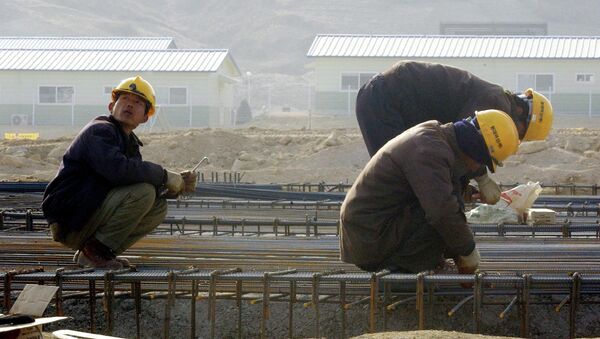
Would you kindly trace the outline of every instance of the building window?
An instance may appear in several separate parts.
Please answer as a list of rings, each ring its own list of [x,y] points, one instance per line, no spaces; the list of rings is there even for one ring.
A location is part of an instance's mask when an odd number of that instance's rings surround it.
[[[187,105],[188,101],[188,91],[186,87],[156,87],[156,99],[158,105]]]
[[[593,83],[594,81],[594,74],[588,73],[579,73],[581,74],[576,74],[576,82],[585,83]]]
[[[353,73],[341,73],[341,91],[356,91],[363,85],[372,77],[377,73],[372,73],[366,72],[362,73],[357,72]]]
[[[39,86],[39,104],[72,104],[74,95],[74,86]]]
[[[169,103],[169,104],[174,105],[183,105],[187,104],[187,88],[179,87],[172,87],[174,88],[170,88]]]
[[[554,92],[554,74],[518,74],[518,80],[517,87],[520,91],[528,88],[532,88],[536,90],[536,91],[550,93]]]

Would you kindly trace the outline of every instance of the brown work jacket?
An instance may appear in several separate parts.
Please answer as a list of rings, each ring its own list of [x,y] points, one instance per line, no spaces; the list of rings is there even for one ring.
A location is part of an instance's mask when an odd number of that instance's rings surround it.
[[[474,238],[468,226],[459,200],[462,193],[460,176],[470,176],[461,157],[452,123],[442,125],[439,121],[428,121],[409,129],[386,144],[374,155],[360,174],[349,191],[342,205],[340,216],[341,227],[340,250],[342,261],[362,266],[375,266],[401,250],[400,245],[409,235],[406,230],[415,228],[409,225],[414,221],[415,210],[423,209],[425,216],[425,222],[433,227],[440,235],[446,252],[455,255],[467,255],[474,247]]]
[[[509,98],[502,86],[484,80],[467,71],[447,65],[432,63],[412,61],[400,61],[383,73],[384,81],[384,97],[382,101],[388,105],[386,112],[382,112],[380,119],[385,121],[389,112],[401,112],[404,125],[410,127],[428,120],[437,120],[444,123],[457,121],[469,117],[474,116],[474,112],[489,109],[497,109],[505,112],[515,119],[516,111],[516,103]]]

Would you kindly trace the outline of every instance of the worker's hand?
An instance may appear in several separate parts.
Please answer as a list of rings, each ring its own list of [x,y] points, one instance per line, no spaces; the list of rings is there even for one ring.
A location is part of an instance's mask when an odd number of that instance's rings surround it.
[[[466,256],[458,256],[455,259],[455,263],[458,269],[459,274],[473,274],[477,269],[479,265],[480,261],[480,255],[478,250],[475,247],[470,254]]]
[[[470,185],[467,185],[463,192],[463,199],[465,203],[472,203],[477,202],[480,198],[480,194],[478,189],[474,186],[469,184]]]
[[[196,172],[188,171],[184,171],[180,173],[184,181],[184,187],[183,191],[186,192],[195,192],[196,188],[197,180],[197,174]]]
[[[168,195],[177,195],[179,194],[183,191],[184,187],[184,180],[181,174],[168,170],[166,170],[167,176],[167,180],[165,184],[165,185],[168,190]]]
[[[483,175],[475,178],[478,184],[481,199],[484,203],[492,205],[497,203],[499,201],[501,192],[499,187],[497,183],[490,178],[487,174]]]
[[[478,250],[475,247],[472,252],[467,256],[459,256],[454,259],[456,265],[458,269],[458,274],[471,274],[475,273],[479,265],[480,259],[480,255]],[[471,289],[474,285],[471,283],[460,283],[461,287],[467,289]]]

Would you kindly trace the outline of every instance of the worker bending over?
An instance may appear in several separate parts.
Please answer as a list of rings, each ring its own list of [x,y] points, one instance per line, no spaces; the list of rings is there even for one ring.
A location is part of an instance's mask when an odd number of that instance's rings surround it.
[[[340,248],[342,261],[356,265],[365,271],[377,271],[387,269],[393,272],[417,272],[434,269],[444,263],[445,258],[453,258],[461,273],[473,273],[479,265],[479,253],[465,217],[462,193],[461,177],[470,178],[486,166],[492,172],[509,156],[517,151],[519,143],[518,132],[512,120],[506,113],[496,110],[487,110],[475,113],[475,117],[444,125],[438,121],[427,121],[407,130],[387,143],[371,158],[350,189],[342,205],[340,217],[341,227]]]
[[[112,92],[112,100],[107,107],[111,115],[96,117],[80,131],[65,152],[57,174],[45,190],[42,208],[47,219],[54,239],[75,250],[74,261],[79,265],[99,268],[118,269],[129,265],[127,259],[116,257],[154,229],[164,220],[167,210],[166,196],[176,197],[182,192],[195,190],[196,179],[195,174],[188,172],[177,173],[166,169],[157,164],[143,160],[140,151],[141,142],[133,131],[139,124],[144,123],[154,114],[156,102],[154,89],[146,80],[139,76],[123,80]]]
[[[485,81],[467,71],[441,64],[412,61],[400,61],[383,73],[375,76],[362,86],[357,95],[356,110],[357,119],[368,151],[371,157],[388,141],[411,127],[428,120],[437,120],[443,123],[454,122],[474,115],[474,112],[489,109],[497,109],[509,114],[516,126],[521,140],[542,140],[547,137],[552,126],[553,116],[552,106],[546,97],[530,88],[521,94],[513,93],[496,84]],[[493,204],[499,200],[500,190],[497,184],[483,171],[476,179],[485,202]]]

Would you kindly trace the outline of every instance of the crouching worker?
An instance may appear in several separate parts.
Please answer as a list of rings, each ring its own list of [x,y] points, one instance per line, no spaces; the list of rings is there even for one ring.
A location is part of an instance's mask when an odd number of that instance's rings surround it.
[[[495,109],[475,113],[475,118],[445,124],[432,120],[414,126],[388,142],[371,158],[350,189],[342,205],[340,217],[341,227],[340,248],[342,261],[351,263],[366,271],[376,271],[387,269],[393,272],[417,272],[436,269],[445,262],[445,258],[453,258],[460,273],[473,273],[478,267],[480,258],[472,233],[467,224],[463,209],[461,177],[471,178],[485,166],[493,173],[501,162],[517,151],[519,143],[518,133],[514,123],[506,113]]]
[[[123,80],[112,92],[112,101],[107,105],[111,115],[97,117],[85,126],[74,139],[64,154],[56,176],[45,189],[42,208],[55,240],[75,250],[74,260],[78,265],[110,269],[119,269],[130,264],[127,260],[118,256],[164,221],[167,210],[166,196],[175,197],[185,191],[195,191],[196,177],[191,172],[178,173],[167,170],[157,164],[143,160],[139,150],[142,144],[133,131],[139,124],[144,123],[154,114],[156,102],[154,88],[145,80],[139,76]]]

